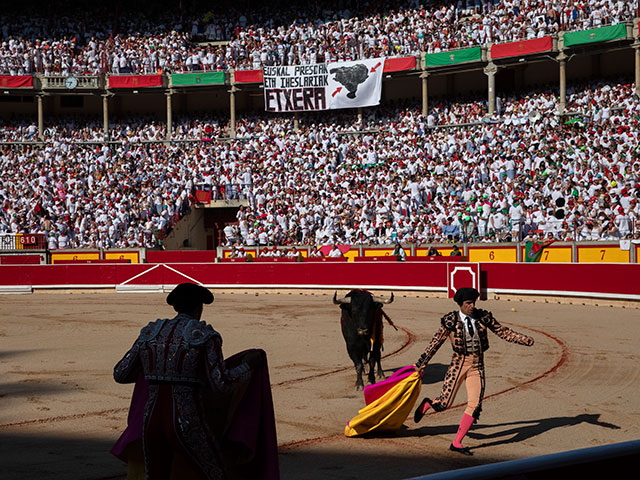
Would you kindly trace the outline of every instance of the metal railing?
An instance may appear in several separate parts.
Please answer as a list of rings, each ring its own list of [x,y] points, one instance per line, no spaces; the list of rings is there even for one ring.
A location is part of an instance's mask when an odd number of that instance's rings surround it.
[[[103,89],[105,84],[103,75],[93,75],[89,76],[83,75],[67,75],[63,76],[57,75],[48,75],[38,74],[37,77],[43,90],[64,90],[71,91],[92,89],[90,90]],[[73,78],[78,83],[76,84],[66,82],[69,78]]]
[[[14,148],[37,147],[43,147],[49,143],[60,141],[64,141],[79,146],[112,145],[118,146],[122,144],[123,140],[82,140],[46,138],[42,141],[0,141],[0,148],[5,147]],[[239,142],[246,142],[256,137],[238,137],[234,138],[228,137],[211,137],[213,138],[193,139],[178,139],[142,140],[132,141],[128,138],[127,141],[130,145],[143,144],[192,144],[201,143],[222,142],[227,143],[232,141]]]

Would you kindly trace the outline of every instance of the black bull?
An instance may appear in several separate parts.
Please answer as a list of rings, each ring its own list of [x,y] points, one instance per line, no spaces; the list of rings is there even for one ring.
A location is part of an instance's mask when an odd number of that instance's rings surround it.
[[[348,353],[354,364],[357,373],[356,390],[364,387],[362,376],[365,362],[369,364],[368,380],[371,384],[375,383],[374,368],[377,363],[377,374],[379,378],[385,378],[381,365],[382,333],[382,306],[393,302],[393,292],[388,300],[381,299],[364,290],[353,290],[340,300],[334,293],[333,303],[339,305],[342,311],[341,324],[342,331],[346,344]]]

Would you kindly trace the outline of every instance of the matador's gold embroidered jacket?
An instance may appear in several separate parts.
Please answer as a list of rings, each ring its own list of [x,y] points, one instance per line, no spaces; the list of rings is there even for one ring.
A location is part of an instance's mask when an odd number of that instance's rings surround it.
[[[460,319],[458,311],[454,311],[444,315],[441,319],[441,325],[431,341],[418,361],[415,366],[419,368],[428,363],[448,337],[451,342],[453,350],[456,354],[466,355],[472,352],[466,352],[465,332],[463,323]],[[506,341],[523,345],[529,346],[533,345],[534,341],[532,337],[514,331],[507,327],[500,324],[493,316],[491,312],[484,310],[476,309],[473,316],[476,321],[477,330],[480,341],[481,354],[490,348],[487,333],[487,328]]]

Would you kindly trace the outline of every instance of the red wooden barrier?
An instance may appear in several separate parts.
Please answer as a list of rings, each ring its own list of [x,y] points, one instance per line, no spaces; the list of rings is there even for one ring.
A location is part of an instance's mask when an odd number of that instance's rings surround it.
[[[4,255],[0,256],[0,264],[5,265],[30,264],[34,264],[37,265],[41,264],[42,256],[37,254],[31,254],[29,255]]]
[[[483,274],[483,286],[491,291],[520,294],[537,294],[579,296],[593,296],[640,300],[640,282],[636,281],[640,273],[640,264],[556,264],[532,263],[516,264],[508,263],[483,263],[481,267]]]
[[[346,263],[326,263],[281,262],[273,263],[247,262],[242,259],[238,262],[225,262],[213,264],[120,264],[48,265],[0,266],[0,285],[67,286],[71,285],[83,287],[129,285],[172,285],[189,281],[211,286],[287,287],[324,286],[331,288],[342,285],[349,287],[361,287],[394,286],[407,289],[414,287],[445,292],[447,283],[446,263],[385,263],[385,268],[378,262]]]
[[[200,283],[209,287],[340,288],[374,288],[439,291],[447,291],[452,262],[408,262],[386,261],[389,257],[385,257],[385,261],[344,262],[247,262],[243,259],[229,259],[222,263],[126,264],[111,263],[103,264],[25,265],[0,265],[0,286],[30,285],[34,287],[111,287],[121,285],[136,286],[170,286],[187,281]],[[640,264],[591,264],[481,263],[480,268],[480,286],[490,292],[526,294],[582,296],[640,300]],[[462,270],[476,263],[462,263]]]

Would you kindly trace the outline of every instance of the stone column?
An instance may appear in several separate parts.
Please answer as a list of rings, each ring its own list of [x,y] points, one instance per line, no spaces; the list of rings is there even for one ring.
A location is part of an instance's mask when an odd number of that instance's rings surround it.
[[[488,114],[492,116],[495,112],[496,102],[495,79],[496,74],[498,70],[495,64],[494,65],[491,61],[485,69],[484,67],[484,72],[488,78]]]
[[[38,139],[43,142],[44,139],[44,131],[43,108],[43,101],[44,95],[40,94],[37,97],[37,111],[38,133]]]
[[[431,75],[425,71],[420,74],[420,76],[422,83],[422,114],[425,118],[428,114],[428,77]]]
[[[640,98],[640,38],[634,42],[633,46],[635,53],[635,92]]]
[[[166,97],[166,140],[171,142],[172,138],[172,96],[173,92],[174,91],[170,90],[165,93]]]
[[[565,53],[561,51],[557,58],[559,65],[559,91],[560,89],[558,112],[561,116],[565,113],[566,105],[566,66],[568,58]]]
[[[104,141],[109,141],[109,119],[108,102],[109,94],[102,94],[103,108],[103,135]]]
[[[232,83],[231,88],[228,92],[230,93],[230,125],[229,134],[230,138],[236,138],[236,113],[235,94],[238,89]]]

